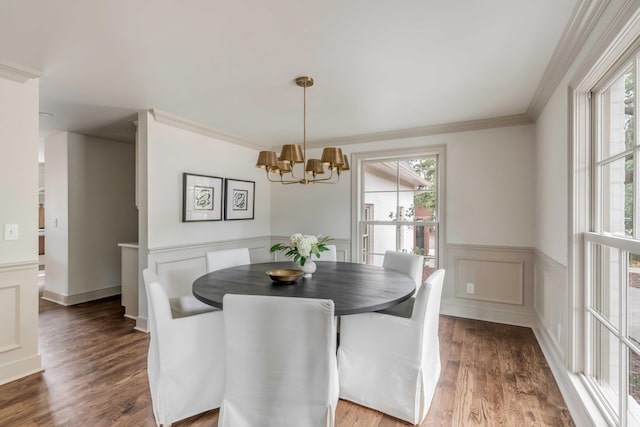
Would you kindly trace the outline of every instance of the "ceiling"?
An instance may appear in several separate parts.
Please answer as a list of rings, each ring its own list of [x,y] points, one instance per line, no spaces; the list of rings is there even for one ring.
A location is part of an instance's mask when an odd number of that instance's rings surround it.
[[[91,0],[1,0],[0,5],[0,59],[40,71],[40,110],[54,114],[53,118],[40,118],[41,136],[62,129],[127,141],[134,135],[130,120],[137,112],[153,108],[193,121],[261,146],[277,146],[302,140],[303,91],[293,83],[296,76],[311,75],[316,84],[307,90],[307,137],[309,141],[330,139],[526,113],[545,70],[579,0],[338,0],[237,0],[232,2],[215,0]]]

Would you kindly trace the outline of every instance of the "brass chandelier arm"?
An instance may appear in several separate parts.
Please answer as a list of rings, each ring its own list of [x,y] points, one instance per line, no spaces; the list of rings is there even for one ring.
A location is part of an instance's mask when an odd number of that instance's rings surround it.
[[[273,172],[267,171],[267,178],[269,182],[280,183],[286,184],[289,183],[298,183],[301,181],[297,180],[285,181],[282,175],[280,175],[280,179],[272,179],[271,177],[271,173],[275,173]]]
[[[277,174],[280,175],[280,179],[272,179],[271,176],[272,173],[278,173],[276,172],[270,171],[266,171],[268,181],[271,182],[285,184],[304,184],[304,185],[317,183],[326,184],[331,184],[338,183],[340,179],[340,174],[336,174],[336,179],[333,181],[331,181],[334,177],[333,171],[331,171],[331,175],[326,178],[308,178],[298,179],[292,176],[295,179],[289,180],[285,180],[283,175]]]
[[[339,182],[339,175],[336,180],[332,181],[328,181],[330,178],[323,179],[319,180],[310,181],[309,183],[314,184],[335,184]]]
[[[307,114],[306,101],[306,89],[314,84],[313,78],[306,76],[302,76],[295,79],[296,85],[303,88],[303,143],[302,150],[299,144],[283,144],[280,156],[274,151],[268,150],[259,152],[256,167],[266,169],[268,182],[278,182],[284,184],[301,184],[305,185],[315,183],[333,184],[339,182],[340,173],[350,170],[347,156],[343,154],[339,147],[325,147],[320,159],[307,159],[307,143],[306,139],[307,131],[306,119]],[[294,171],[296,165],[302,164],[302,178],[296,177]],[[330,176],[326,178],[318,178],[317,176],[325,174],[325,166],[330,170]],[[270,174],[280,174],[280,179],[272,179]],[[334,180],[334,171],[338,177]],[[290,179],[284,180],[286,174]],[[310,174],[314,178],[307,178]]]

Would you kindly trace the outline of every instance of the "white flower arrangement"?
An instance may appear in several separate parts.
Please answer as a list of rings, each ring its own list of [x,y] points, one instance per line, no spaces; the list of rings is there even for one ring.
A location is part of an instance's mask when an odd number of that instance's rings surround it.
[[[276,244],[271,247],[270,252],[280,251],[284,251],[286,256],[293,259],[293,261],[297,262],[302,266],[304,266],[307,260],[312,254],[319,257],[321,252],[329,250],[325,244],[332,239],[328,236],[304,235],[300,233],[296,233],[290,236],[290,245]]]

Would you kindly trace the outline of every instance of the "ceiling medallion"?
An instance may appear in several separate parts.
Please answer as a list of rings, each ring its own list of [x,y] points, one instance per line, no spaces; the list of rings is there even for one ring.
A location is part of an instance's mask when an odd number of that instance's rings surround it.
[[[314,82],[312,77],[303,76],[295,79],[296,84],[304,89],[303,100],[304,116],[303,129],[303,148],[298,144],[291,144],[283,145],[279,158],[275,151],[260,151],[256,167],[266,169],[267,179],[272,182],[279,182],[283,184],[303,184],[320,183],[333,184],[338,182],[341,172],[350,170],[347,158],[339,147],[327,147],[323,149],[321,159],[307,159],[306,146],[306,88],[312,86]],[[294,174],[294,166],[298,164],[305,166],[301,179]],[[325,165],[331,173],[328,177],[322,177],[325,173]]]

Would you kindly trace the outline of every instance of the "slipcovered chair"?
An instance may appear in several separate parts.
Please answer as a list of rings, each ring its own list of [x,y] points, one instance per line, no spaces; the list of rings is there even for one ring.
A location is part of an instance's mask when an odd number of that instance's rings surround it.
[[[383,268],[393,270],[410,276],[416,282],[416,295],[422,284],[422,279],[424,264],[424,256],[416,254],[392,251],[386,251],[384,255]]]
[[[334,304],[331,300],[226,294],[223,299],[224,326],[227,343],[225,347],[226,363],[225,389],[219,417],[219,427],[330,427],[334,425],[335,411],[338,400],[338,384],[336,360],[336,338],[334,316]]]
[[[180,318],[173,318],[168,296],[165,289],[149,269],[145,269],[143,273],[148,303],[150,338],[147,368],[154,415],[157,425],[168,425],[176,421],[219,407],[223,395],[224,379],[224,332],[222,311],[218,310]]]
[[[314,255],[312,256],[312,260],[315,261],[327,261],[336,262],[337,260],[337,252],[336,245],[326,245],[326,247],[330,250],[322,252],[321,252],[319,258]]]
[[[341,317],[341,332],[338,360],[340,388],[340,397],[364,406],[369,407],[414,424],[420,424],[427,414],[441,373],[438,330],[440,303],[445,270],[440,269],[431,274],[420,289],[415,299],[409,299],[412,303],[412,312],[409,318],[379,313],[365,313]]]
[[[197,299],[195,297],[191,292],[185,294],[172,296],[168,294],[172,291],[175,293],[187,292],[183,287],[184,284],[176,284],[180,285],[169,290],[165,282],[164,289],[168,296],[172,317],[177,318],[186,317],[203,313],[215,311],[219,311],[219,309],[204,303]],[[153,282],[160,282],[159,278],[149,269],[145,269],[143,273],[145,284]]]
[[[206,252],[206,264],[207,272],[211,272],[226,268],[242,265],[250,264],[250,254],[248,248],[239,248],[235,249]]]

